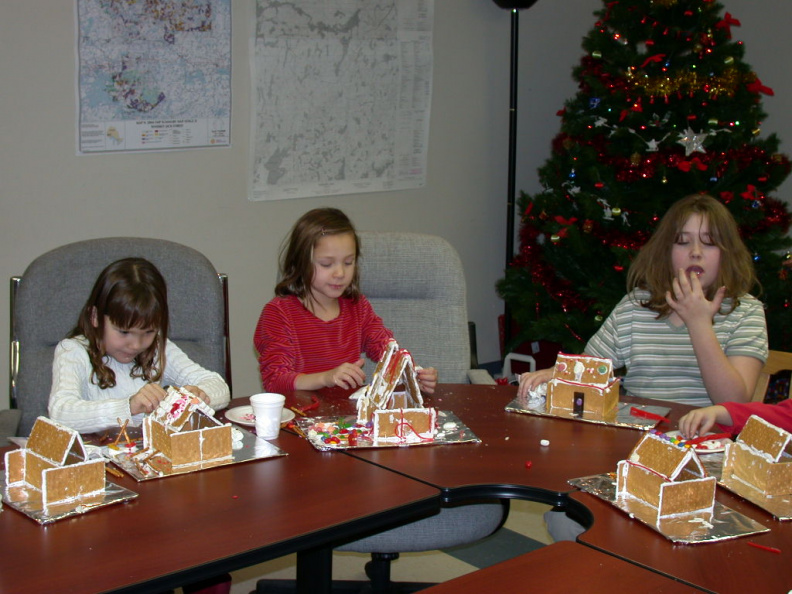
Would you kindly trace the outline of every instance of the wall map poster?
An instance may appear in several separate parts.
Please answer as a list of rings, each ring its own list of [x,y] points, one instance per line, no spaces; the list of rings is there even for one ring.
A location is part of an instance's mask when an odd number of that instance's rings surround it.
[[[77,154],[85,154],[230,146],[231,100],[231,0],[161,0],[146,2],[103,0],[76,0],[78,123]]]
[[[432,54],[433,0],[255,0],[255,29],[251,43],[251,153],[249,197],[253,201],[414,188],[425,185],[432,86]]]

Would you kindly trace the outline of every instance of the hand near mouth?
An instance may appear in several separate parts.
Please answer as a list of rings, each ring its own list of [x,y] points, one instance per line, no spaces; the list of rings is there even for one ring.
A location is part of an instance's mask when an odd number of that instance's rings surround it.
[[[713,317],[719,310],[725,295],[725,286],[718,288],[711,302],[706,297],[699,277],[700,273],[693,269],[697,267],[692,267],[687,270],[680,268],[672,284],[672,291],[666,292],[666,301],[672,309],[688,327],[697,321],[706,321],[711,324]]]

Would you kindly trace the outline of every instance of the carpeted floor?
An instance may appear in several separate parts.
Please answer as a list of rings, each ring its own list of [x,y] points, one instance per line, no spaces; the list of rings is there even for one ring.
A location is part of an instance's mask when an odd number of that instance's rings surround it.
[[[504,527],[494,535],[476,544],[442,551],[403,554],[392,564],[391,575],[394,581],[429,582],[442,582],[535,549],[552,542],[546,530],[542,515],[550,507],[543,504],[512,500],[510,514]],[[295,575],[295,556],[291,555],[238,571],[233,574],[232,594],[248,594],[255,590],[257,580],[264,578],[275,579],[293,579]],[[333,554],[333,575],[335,580],[365,580],[364,565],[370,559],[368,555],[342,552]]]

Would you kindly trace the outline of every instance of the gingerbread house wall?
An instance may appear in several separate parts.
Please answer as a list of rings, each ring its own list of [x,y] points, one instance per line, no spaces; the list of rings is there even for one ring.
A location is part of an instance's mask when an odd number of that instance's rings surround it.
[[[557,358],[555,367],[553,373],[554,378],[560,379],[571,382],[604,386],[613,378],[612,363],[609,359],[605,359],[593,357],[559,354]],[[579,378],[576,370],[580,363],[583,369]]]
[[[155,419],[148,417],[144,421],[144,445],[146,449],[152,451],[157,450],[170,461],[173,468],[178,468],[228,458],[232,455],[231,445],[232,441],[230,425],[221,423],[212,417],[205,417],[211,420],[208,427],[191,430],[177,431]]]
[[[104,490],[105,486],[105,462],[101,459],[96,459],[67,466],[52,468],[42,472],[42,498],[45,506],[94,494]]]
[[[792,459],[775,463],[768,454],[759,451],[753,447],[741,442],[727,443],[724,455],[723,478],[729,478],[733,477],[753,487],[766,496],[780,496],[792,493]]]
[[[548,403],[550,408],[556,408],[564,410],[575,410],[575,400],[578,394],[582,394],[583,400],[582,413],[606,413],[613,410],[618,405],[618,386],[615,382],[604,388],[596,386],[569,382],[564,380],[552,379],[548,386]]]

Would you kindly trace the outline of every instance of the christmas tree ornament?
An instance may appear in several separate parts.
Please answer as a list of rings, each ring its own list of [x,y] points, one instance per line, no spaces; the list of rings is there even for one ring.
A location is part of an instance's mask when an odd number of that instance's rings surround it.
[[[688,127],[677,142],[685,147],[685,155],[688,156],[695,152],[700,152],[704,153],[706,152],[702,145],[708,136],[708,133],[697,133]]]

